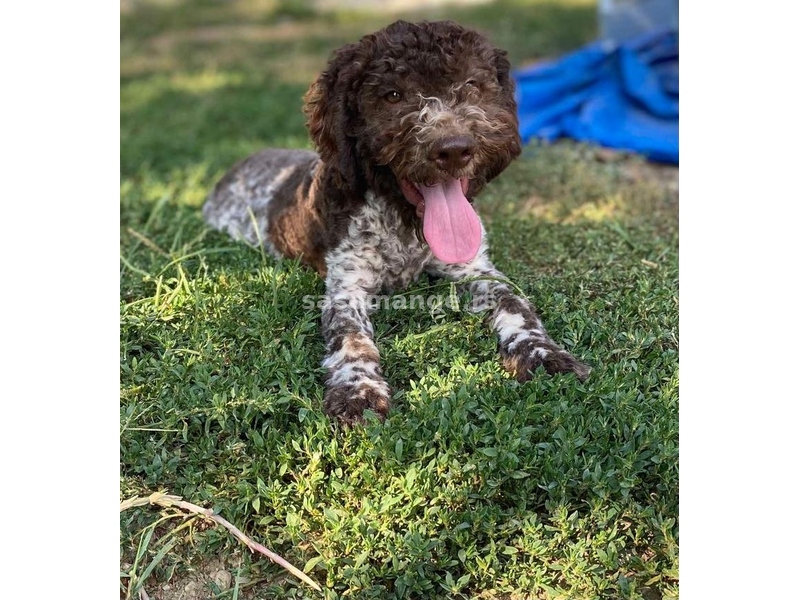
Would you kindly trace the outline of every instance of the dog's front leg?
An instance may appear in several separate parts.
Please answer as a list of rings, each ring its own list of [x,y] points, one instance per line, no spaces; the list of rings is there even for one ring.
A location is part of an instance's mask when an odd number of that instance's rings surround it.
[[[326,346],[326,355],[322,364],[327,370],[325,385],[324,408],[328,415],[348,425],[363,421],[363,412],[369,408],[381,419],[385,418],[389,410],[390,389],[381,374],[378,350],[373,339],[373,329],[369,316],[370,292],[364,289],[364,270],[354,269],[329,269],[326,282],[327,290],[322,313],[322,328]]]
[[[541,365],[548,373],[573,372],[583,381],[592,369],[579,361],[550,338],[534,308],[528,300],[514,293],[505,276],[487,259],[485,246],[469,264],[446,264],[434,259],[427,268],[432,274],[456,281],[465,281],[459,286],[472,295],[472,310],[477,311],[489,311],[489,320],[498,337],[500,354],[505,368],[521,382],[529,380],[533,371]]]

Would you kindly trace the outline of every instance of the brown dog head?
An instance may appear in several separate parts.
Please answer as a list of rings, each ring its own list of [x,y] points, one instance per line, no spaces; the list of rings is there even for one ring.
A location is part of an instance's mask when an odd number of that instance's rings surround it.
[[[412,215],[422,216],[430,210],[443,219],[465,219],[465,228],[477,227],[467,208],[473,197],[521,152],[513,84],[505,52],[492,46],[484,36],[450,21],[413,23],[399,21],[335,52],[333,58],[305,96],[305,107],[310,135],[328,169],[333,169],[337,186],[353,197],[361,198],[368,189],[400,203]]]

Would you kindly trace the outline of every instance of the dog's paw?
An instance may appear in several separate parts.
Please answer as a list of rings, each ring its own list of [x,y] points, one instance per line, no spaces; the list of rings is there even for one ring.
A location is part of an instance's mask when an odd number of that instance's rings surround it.
[[[586,380],[592,368],[581,362],[565,350],[552,343],[539,340],[527,339],[516,345],[512,351],[501,349],[500,353],[506,370],[510,372],[518,381],[523,382],[530,380],[533,372],[541,365],[548,374],[565,373],[573,373],[582,381]]]
[[[369,381],[357,382],[353,384],[340,384],[327,387],[324,398],[324,408],[329,417],[334,418],[344,425],[349,426],[365,422],[364,414],[367,409],[373,411],[382,422],[389,412],[390,405],[388,384],[383,381]]]

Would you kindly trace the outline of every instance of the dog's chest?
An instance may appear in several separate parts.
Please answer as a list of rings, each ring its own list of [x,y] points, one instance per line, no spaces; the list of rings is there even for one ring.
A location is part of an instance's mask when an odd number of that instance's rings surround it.
[[[376,197],[369,193],[364,207],[353,218],[348,229],[348,234],[337,249],[337,254],[346,261],[348,256],[352,258],[353,263],[358,265],[359,275],[370,291],[403,289],[419,276],[432,256],[429,248],[421,243],[413,233],[403,223],[399,214],[380,197]]]

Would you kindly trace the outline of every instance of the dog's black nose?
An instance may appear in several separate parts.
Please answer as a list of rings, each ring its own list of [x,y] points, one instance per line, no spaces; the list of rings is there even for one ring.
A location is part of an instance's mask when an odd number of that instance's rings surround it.
[[[452,173],[466,166],[472,160],[476,145],[474,140],[471,136],[465,135],[444,138],[438,141],[434,146],[429,155],[429,159],[435,162],[440,169]]]

